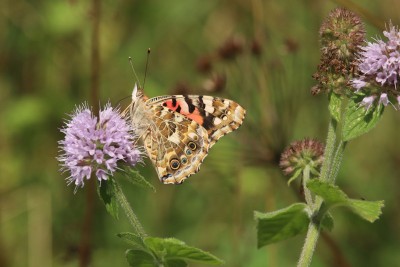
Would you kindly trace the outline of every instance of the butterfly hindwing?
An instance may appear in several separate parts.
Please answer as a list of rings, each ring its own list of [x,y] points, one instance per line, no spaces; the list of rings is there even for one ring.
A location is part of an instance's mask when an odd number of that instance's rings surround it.
[[[195,121],[190,119],[179,113],[169,109],[161,105],[150,105],[152,120],[148,133],[143,138],[145,148],[156,170],[161,181],[166,184],[177,184],[181,183],[189,176],[199,170],[200,165],[206,156],[208,151],[209,145],[208,134],[206,130]]]

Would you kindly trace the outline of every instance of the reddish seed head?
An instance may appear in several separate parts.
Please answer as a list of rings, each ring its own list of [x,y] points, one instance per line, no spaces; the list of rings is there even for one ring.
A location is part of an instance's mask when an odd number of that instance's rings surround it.
[[[304,169],[307,165],[314,169],[318,171],[323,162],[324,146],[322,143],[315,139],[306,138],[302,140],[293,142],[287,147],[281,155],[280,163],[279,165],[285,175],[292,175],[296,170],[300,169]]]

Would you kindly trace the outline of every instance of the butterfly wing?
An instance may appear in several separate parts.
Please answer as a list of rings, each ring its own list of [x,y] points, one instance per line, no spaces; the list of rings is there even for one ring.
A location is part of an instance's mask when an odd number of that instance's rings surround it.
[[[161,105],[186,117],[197,122],[200,125],[207,130],[209,142],[209,148],[215,144],[222,136],[237,129],[243,122],[246,112],[244,108],[234,101],[227,99],[209,96],[187,95],[189,96],[179,95],[173,96],[161,96],[152,98],[146,101],[149,105]]]
[[[149,131],[143,136],[144,146],[158,174],[160,181],[166,184],[180,184],[190,175],[196,173],[199,169],[200,165],[206,156],[209,148],[208,134],[206,130],[195,121],[190,119],[179,113],[169,109],[161,105],[150,105],[151,123],[149,126]]]
[[[245,110],[238,104],[231,100],[209,96],[199,96],[191,95],[187,96],[179,95],[174,96],[160,96],[146,100],[146,106],[151,117],[150,120],[149,131],[143,137],[145,148],[156,170],[161,181],[166,184],[177,184],[181,183],[189,176],[195,173],[199,170],[200,166],[207,154],[210,147],[222,136],[236,129],[242,124],[245,114]]]

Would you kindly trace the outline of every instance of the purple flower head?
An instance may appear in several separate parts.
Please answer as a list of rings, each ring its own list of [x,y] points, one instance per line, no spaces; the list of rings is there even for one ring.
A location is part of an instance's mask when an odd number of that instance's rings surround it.
[[[133,130],[126,120],[122,118],[117,109],[113,109],[109,103],[99,113],[99,118],[96,117],[88,107],[84,104],[76,109],[72,115],[70,120],[66,121],[65,125],[61,132],[65,134],[64,140],[59,141],[60,148],[62,153],[58,159],[62,167],[61,170],[69,172],[68,183],[73,183],[77,186],[84,187],[84,179],[90,179],[91,175],[95,175],[99,181],[106,180],[118,169],[119,164],[123,163],[133,166],[142,161],[140,148],[134,145],[136,137],[133,133]]]
[[[376,103],[386,106],[390,103],[390,100],[397,101],[397,97],[400,93],[397,89],[400,78],[400,33],[399,29],[391,24],[389,24],[389,30],[383,32],[383,34],[387,39],[386,41],[378,39],[373,42],[367,42],[366,46],[362,47],[362,51],[360,52],[357,64],[360,75],[351,81],[352,85],[358,93],[361,89],[367,95],[365,101],[363,101],[362,105],[370,107],[369,102],[372,98],[367,98],[373,95],[376,96],[373,100],[378,99]]]

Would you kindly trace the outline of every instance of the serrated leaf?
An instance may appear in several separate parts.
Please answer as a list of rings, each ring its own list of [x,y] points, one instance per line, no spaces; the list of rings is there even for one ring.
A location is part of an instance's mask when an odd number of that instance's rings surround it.
[[[384,207],[384,201],[369,201],[350,199],[351,206],[353,211],[363,218],[369,221],[369,222],[373,222],[378,219],[382,212],[382,208]]]
[[[165,239],[153,237],[148,237],[144,239],[144,241],[148,248],[152,250],[155,254],[167,261],[173,260],[190,261],[213,265],[219,265],[223,264],[223,261],[208,252],[206,252],[197,248],[188,246],[183,242],[179,240],[172,238],[167,238]]]
[[[154,186],[149,182],[137,171],[130,168],[126,168],[124,171],[124,175],[131,183],[140,187],[150,189],[154,191],[155,192],[156,190]]]
[[[324,199],[326,204],[328,205],[347,202],[348,198],[346,194],[341,190],[340,190],[338,186],[328,183],[322,181],[318,179],[312,179],[307,183],[307,187],[314,193],[320,196]]]
[[[342,135],[343,141],[348,141],[364,134],[374,128],[381,117],[383,113],[384,109],[384,105],[374,105],[370,107],[368,111],[363,107],[359,104],[364,96],[357,96],[357,97],[350,99],[345,113],[344,123],[342,131]]]
[[[350,199],[347,196],[338,186],[331,184],[316,179],[312,179],[307,183],[307,187],[314,193],[318,195],[323,198],[327,207],[326,210],[339,206],[344,206],[350,208],[354,212],[364,219],[372,222],[379,218],[381,210],[384,205],[384,201],[369,201]]]
[[[157,267],[160,265],[157,265],[155,260],[152,255],[148,253],[141,250],[135,250],[131,249],[126,251],[126,258],[130,266],[135,267]]]
[[[100,197],[105,205],[106,209],[110,215],[114,217],[116,219],[118,219],[118,202],[116,196],[115,187],[114,183],[116,182],[111,178],[107,179],[109,180],[103,180],[99,186],[98,187],[98,193]]]
[[[338,95],[332,92],[329,96],[329,106],[328,106],[331,116],[338,122],[340,122],[341,112],[342,99],[341,99],[340,95]]]
[[[141,238],[137,235],[129,232],[125,232],[117,234],[118,237],[122,239],[127,243],[132,246],[136,249],[147,250],[144,243]]]
[[[273,243],[287,239],[295,236],[302,233],[306,232],[309,222],[309,216],[307,212],[307,205],[304,203],[296,203],[289,206],[289,207],[272,212],[266,213],[262,213],[255,211],[254,215],[257,222],[257,244],[258,248]]]

